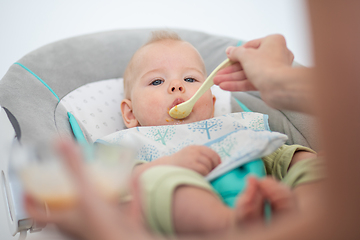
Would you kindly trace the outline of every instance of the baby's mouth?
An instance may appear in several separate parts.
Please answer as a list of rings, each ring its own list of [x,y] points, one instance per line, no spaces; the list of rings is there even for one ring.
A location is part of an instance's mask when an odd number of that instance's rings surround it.
[[[182,104],[180,103],[186,102],[184,100],[180,98],[176,98],[172,104],[171,105],[169,109],[170,110],[177,105]]]

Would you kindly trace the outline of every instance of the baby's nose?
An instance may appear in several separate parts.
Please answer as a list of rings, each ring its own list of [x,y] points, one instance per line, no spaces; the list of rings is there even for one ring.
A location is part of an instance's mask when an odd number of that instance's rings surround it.
[[[181,92],[183,91],[183,87],[181,86],[174,87],[174,85],[171,89],[172,92],[174,92],[178,90]]]
[[[169,90],[172,92],[178,92],[176,91],[182,92],[186,91],[185,90],[184,86],[180,83],[178,82],[175,83],[171,85]]]

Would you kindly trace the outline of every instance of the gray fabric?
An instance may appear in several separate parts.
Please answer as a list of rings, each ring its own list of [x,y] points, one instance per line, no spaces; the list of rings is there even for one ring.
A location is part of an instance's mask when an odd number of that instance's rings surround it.
[[[0,105],[10,110],[19,123],[22,134],[22,139],[30,139],[41,137],[38,139],[46,141],[50,139],[49,132],[53,133],[52,135],[57,134],[54,118],[54,108],[58,101],[48,89],[38,80],[32,75],[27,73],[26,70],[17,65],[13,65],[9,70],[2,81],[0,81]]]
[[[101,80],[122,77],[128,62],[136,50],[149,39],[151,31],[156,29],[136,29],[134,30],[119,30],[85,35],[59,41],[42,47],[26,55],[18,61],[37,75],[50,86],[60,99],[73,90],[85,84]],[[13,64],[0,82],[0,105],[10,110],[19,122],[22,134],[21,142],[48,141],[59,135],[72,135],[65,108],[61,105],[53,94],[36,78],[20,66]],[[252,110],[268,114],[270,118],[270,128],[275,131],[280,131],[290,136],[289,143],[296,143],[311,147],[315,146],[314,134],[308,131],[307,127],[312,124],[308,118],[297,114],[286,112],[281,112],[269,108],[258,98],[248,93],[232,93],[236,97]],[[196,47],[204,59],[205,65],[208,73],[226,58],[225,51],[226,47],[231,45],[235,46],[239,40],[225,37],[206,34],[201,32],[178,29],[173,29],[183,39],[188,41]],[[232,101],[233,111],[241,111],[241,108]],[[85,131],[85,137],[90,140],[89,134]]]
[[[285,144],[298,144],[309,147],[317,151],[319,146],[318,146],[316,137],[317,135],[315,129],[315,119],[309,115],[288,111],[281,111],[273,109],[269,107],[262,101],[259,92],[233,92],[232,97],[236,98],[248,107],[251,111],[258,112],[269,115],[269,126],[272,131],[281,132],[286,134],[289,138]],[[241,110],[240,109],[237,102],[233,100],[231,103],[232,109],[233,112]]]

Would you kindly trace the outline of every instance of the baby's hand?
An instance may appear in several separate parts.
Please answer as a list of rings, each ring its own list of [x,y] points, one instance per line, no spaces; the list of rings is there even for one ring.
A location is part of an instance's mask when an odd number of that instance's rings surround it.
[[[216,152],[209,148],[205,146],[194,145],[190,146],[184,148],[176,153],[170,156],[172,165],[178,166],[190,169],[195,171],[204,176],[206,175],[218,165],[221,163],[220,157]]]

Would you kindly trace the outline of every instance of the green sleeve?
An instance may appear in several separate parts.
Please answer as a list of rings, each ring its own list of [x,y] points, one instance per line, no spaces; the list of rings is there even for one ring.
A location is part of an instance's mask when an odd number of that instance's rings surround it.
[[[287,174],[282,181],[284,183],[293,188],[301,184],[312,182],[314,182],[325,178],[324,169],[324,165],[322,160],[318,158],[312,158],[308,159],[302,160],[293,165],[289,170]]]
[[[293,156],[295,152],[300,151],[306,151],[316,153],[315,151],[309,148],[299,145],[283,145],[270,155],[266,156],[262,159],[264,163],[267,175],[270,175],[279,180],[293,187],[299,184],[307,182],[314,181],[321,178],[321,173],[317,174],[321,164],[319,160],[315,158],[303,160],[293,165],[289,171],[288,170]]]

